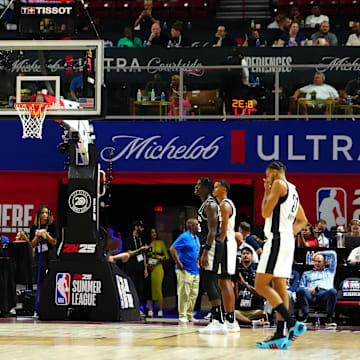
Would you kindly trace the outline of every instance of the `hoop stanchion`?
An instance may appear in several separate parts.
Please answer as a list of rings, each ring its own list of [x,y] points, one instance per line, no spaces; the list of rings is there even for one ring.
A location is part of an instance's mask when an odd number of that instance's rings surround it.
[[[22,138],[35,138],[42,139],[42,128],[43,124],[49,104],[47,103],[28,102],[26,103],[15,103],[15,107],[22,123],[23,130],[23,134]]]

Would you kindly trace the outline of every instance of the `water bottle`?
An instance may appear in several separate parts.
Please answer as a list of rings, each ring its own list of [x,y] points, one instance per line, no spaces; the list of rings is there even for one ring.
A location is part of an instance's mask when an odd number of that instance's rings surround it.
[[[306,256],[306,265],[309,265],[310,263],[310,251],[307,251]]]
[[[144,40],[143,45],[143,47],[147,47],[147,42],[148,41]]]
[[[142,90],[138,89],[137,94],[137,101],[141,101],[142,97],[141,91]]]
[[[8,105],[11,107],[15,106],[14,105],[14,101],[12,96],[9,96]]]
[[[256,87],[260,86],[260,81],[259,77],[256,77],[255,81],[255,85]]]
[[[261,44],[259,39],[257,39],[256,41],[256,45],[258,48]]]
[[[289,40],[288,45],[289,47],[293,47],[293,41],[291,40]]]
[[[311,260],[310,263],[312,266],[314,263],[313,257],[315,253],[315,251],[312,251],[310,257]]]
[[[338,232],[337,235],[337,248],[341,248],[343,247],[342,243],[343,244],[342,240],[343,238],[343,234],[340,232]]]
[[[155,101],[155,92],[153,88],[151,91],[150,97],[151,101]]]
[[[192,30],[192,25],[191,21],[188,21],[187,26],[187,30],[190,31]]]
[[[305,23],[303,19],[302,21],[301,19],[300,28],[304,28],[305,27]]]
[[[167,25],[166,21],[164,21],[163,26],[163,30],[167,30],[168,29],[168,25]]]
[[[351,97],[352,96],[348,95],[346,100],[348,105],[351,105],[352,101]]]
[[[306,38],[304,44],[304,46],[308,46],[309,45],[308,38]]]
[[[252,18],[251,22],[251,26],[250,24],[251,29],[254,29],[255,27],[255,22]]]
[[[167,48],[169,48],[173,47],[172,44],[171,40],[169,40],[167,46]]]
[[[161,100],[162,102],[165,101],[165,94],[163,91],[161,94]]]

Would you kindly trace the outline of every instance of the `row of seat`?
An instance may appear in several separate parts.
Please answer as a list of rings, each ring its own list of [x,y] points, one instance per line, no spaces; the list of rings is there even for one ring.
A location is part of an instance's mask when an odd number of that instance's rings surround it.
[[[289,9],[290,6],[298,6],[302,14],[310,14],[311,8],[314,4],[319,5],[322,9],[322,13],[329,15],[351,16],[355,16],[360,14],[360,0],[321,0],[317,1],[311,0],[278,0],[277,4],[278,12],[281,13],[286,13]]]
[[[215,0],[177,0],[163,1],[155,0],[153,3],[153,12],[162,18],[183,18],[198,17],[203,18],[212,15],[215,11]],[[88,8],[92,13],[94,15],[101,17],[107,17],[109,16],[121,18],[129,18],[139,16],[139,15],[143,9],[143,1],[119,0],[96,0],[94,1],[87,1]]]

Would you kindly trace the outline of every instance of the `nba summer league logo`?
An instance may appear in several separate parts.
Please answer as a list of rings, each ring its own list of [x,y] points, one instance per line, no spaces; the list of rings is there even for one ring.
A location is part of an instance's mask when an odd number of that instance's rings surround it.
[[[56,278],[55,301],[56,305],[69,305],[70,301],[70,274],[68,273],[58,273],[57,272],[56,277]]]
[[[346,200],[347,196],[346,192],[343,188],[333,187],[319,188],[316,195],[317,201],[317,218],[325,219],[327,223],[327,227],[329,230],[332,226],[347,225],[347,207]]]

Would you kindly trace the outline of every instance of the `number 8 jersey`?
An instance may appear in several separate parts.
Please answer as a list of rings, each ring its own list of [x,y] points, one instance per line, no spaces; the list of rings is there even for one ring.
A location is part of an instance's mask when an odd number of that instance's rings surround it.
[[[298,211],[299,205],[299,198],[296,190],[296,186],[286,181],[285,182],[288,188],[288,193],[284,197],[280,197],[270,217],[266,218],[265,223],[264,232],[267,239],[273,238],[274,234],[281,233],[289,233],[293,234],[293,224]]]

